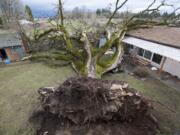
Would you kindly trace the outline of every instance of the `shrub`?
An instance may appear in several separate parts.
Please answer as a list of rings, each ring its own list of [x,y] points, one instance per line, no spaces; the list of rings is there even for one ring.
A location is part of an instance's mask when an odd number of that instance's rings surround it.
[[[144,67],[138,67],[134,72],[135,75],[141,78],[144,78],[148,76],[149,74],[148,70]]]

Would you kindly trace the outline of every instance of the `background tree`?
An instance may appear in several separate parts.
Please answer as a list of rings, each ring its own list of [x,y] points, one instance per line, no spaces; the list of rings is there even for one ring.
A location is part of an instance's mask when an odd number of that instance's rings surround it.
[[[180,10],[180,7],[176,8],[175,8],[173,12],[169,13],[168,12],[164,12],[162,15],[162,19],[164,23],[165,24],[169,24],[170,21],[172,23],[170,24],[176,25],[176,21],[180,20],[179,19],[179,13],[178,15],[177,11]]]
[[[79,7],[75,7],[72,11],[72,18],[74,19],[78,19],[83,17],[83,13],[81,11]]]
[[[0,10],[2,14],[3,21],[8,23],[15,20],[16,19],[19,14],[20,16],[20,14],[23,10],[23,6],[22,6],[20,1],[18,0],[0,0]]]
[[[25,7],[25,11],[27,19],[28,20],[32,22],[34,21],[34,19],[31,8],[27,5]]]
[[[108,18],[111,14],[111,12],[110,8],[104,8],[101,10],[101,14],[106,17]]]
[[[90,19],[92,17],[92,13],[91,10],[87,9],[87,7],[85,6],[81,6],[83,7],[76,7],[72,10],[71,14],[71,18],[74,19],[78,19],[76,20],[81,19],[87,19],[85,18]]]
[[[122,41],[126,33],[131,30],[139,28],[147,28],[160,24],[157,22],[155,22],[149,19],[141,19],[141,15],[145,13],[151,13],[157,11],[162,7],[167,6],[164,1],[156,7],[156,0],[155,0],[144,10],[140,12],[127,17],[120,22],[112,25],[112,21],[115,16],[122,7],[126,4],[128,0],[124,0],[121,4],[120,0],[116,0],[115,8],[113,12],[108,11],[109,15],[108,21],[105,25],[101,27],[89,26],[85,25],[78,28],[74,28],[74,30],[70,32],[66,27],[64,23],[64,19],[61,20],[61,24],[58,24],[54,27],[46,31],[39,33],[35,35],[35,42],[44,37],[48,37],[50,40],[54,39],[58,39],[62,41],[60,49],[47,54],[41,55],[34,55],[33,58],[45,58],[55,60],[62,60],[67,61],[72,64],[73,68],[79,73],[87,77],[95,78],[99,78],[105,73],[117,67],[121,62],[123,54],[123,50]],[[106,36],[106,41],[102,47],[96,49],[96,41],[101,38],[102,34],[105,38]],[[105,53],[113,47],[114,53],[108,57]],[[61,10],[61,17],[62,19],[63,10]],[[63,8],[60,5],[59,8]],[[78,11],[76,7],[76,13]],[[102,12],[106,12],[104,9]]]
[[[97,9],[96,11],[96,15],[99,16],[101,15],[101,9]]]

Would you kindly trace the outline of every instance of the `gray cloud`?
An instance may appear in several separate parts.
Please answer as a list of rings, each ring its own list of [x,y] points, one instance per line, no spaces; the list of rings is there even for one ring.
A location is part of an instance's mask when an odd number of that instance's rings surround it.
[[[107,7],[111,2],[112,6],[113,9],[115,1],[116,0],[64,0],[64,5],[65,9],[71,10],[72,9],[75,7],[80,7],[85,6],[90,9],[94,10],[98,8],[102,8]],[[152,1],[153,0],[129,0],[125,6],[124,6],[122,10],[127,10],[127,9],[134,12],[137,12],[143,9],[149,5]],[[31,6],[35,6],[44,9],[51,9],[55,8],[55,6],[57,2],[57,0],[21,0],[26,4],[27,4]],[[166,0],[168,4],[169,3],[177,6],[180,6],[180,0]],[[158,4],[163,0],[157,0],[157,4]],[[168,10],[170,10],[169,8]]]

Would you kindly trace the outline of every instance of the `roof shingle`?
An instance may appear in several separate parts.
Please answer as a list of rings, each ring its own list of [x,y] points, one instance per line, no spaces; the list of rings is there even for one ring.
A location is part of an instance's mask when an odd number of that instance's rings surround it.
[[[150,41],[163,44],[169,46],[177,48],[180,48],[180,28],[175,27],[159,26],[155,26],[155,27],[147,29],[142,29],[130,31],[127,35],[130,36],[142,39],[149,41]]]
[[[0,48],[9,47],[17,46],[21,46],[22,44],[22,42],[20,38],[17,33],[8,33],[2,34],[1,32],[0,37]]]

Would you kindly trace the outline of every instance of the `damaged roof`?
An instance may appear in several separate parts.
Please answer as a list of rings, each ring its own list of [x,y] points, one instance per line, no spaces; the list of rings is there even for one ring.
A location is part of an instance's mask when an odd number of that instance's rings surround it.
[[[174,47],[175,48],[179,48],[180,50],[180,28],[176,27],[159,26],[156,26],[152,28],[140,29],[131,31],[126,35],[133,37],[149,41],[161,44],[168,46]]]

